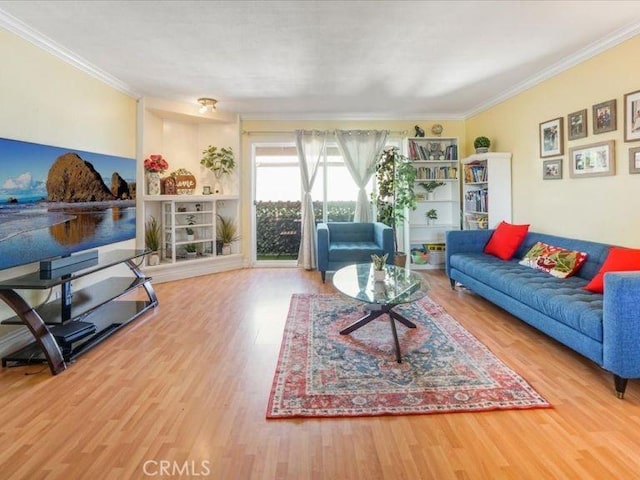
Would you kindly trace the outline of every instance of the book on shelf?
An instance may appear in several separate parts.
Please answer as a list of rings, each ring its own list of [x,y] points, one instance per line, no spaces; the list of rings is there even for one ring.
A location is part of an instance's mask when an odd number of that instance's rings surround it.
[[[471,163],[464,166],[464,177],[466,183],[478,183],[487,181],[487,175],[488,171],[486,165],[480,164],[475,164]]]
[[[417,180],[437,180],[450,179],[454,180],[457,179],[457,167],[447,166],[435,166],[431,167],[417,167]]]

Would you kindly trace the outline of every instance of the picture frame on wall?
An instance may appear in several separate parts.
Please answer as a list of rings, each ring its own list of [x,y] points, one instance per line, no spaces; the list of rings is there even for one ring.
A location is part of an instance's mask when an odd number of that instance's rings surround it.
[[[568,132],[568,140],[574,140],[587,137],[587,109],[585,109],[575,112],[568,114],[567,118]]]
[[[572,148],[569,150],[570,170],[570,177],[575,178],[582,178],[615,175],[615,161],[614,140],[602,142]]]
[[[640,147],[638,147],[629,149],[629,174],[636,174],[640,173]]]
[[[557,158],[543,161],[543,180],[549,180],[562,179],[562,158]]]
[[[563,155],[564,151],[564,144],[563,140],[564,136],[563,127],[563,118],[561,117],[540,123],[539,132],[540,158],[541,158]]]
[[[625,120],[624,124],[625,134],[624,136],[625,142],[640,141],[640,90],[627,94],[625,94],[624,99]]]
[[[616,118],[617,120],[616,98],[608,101],[593,105],[593,111],[592,115],[593,119],[593,134],[599,134],[617,130],[617,125]]]

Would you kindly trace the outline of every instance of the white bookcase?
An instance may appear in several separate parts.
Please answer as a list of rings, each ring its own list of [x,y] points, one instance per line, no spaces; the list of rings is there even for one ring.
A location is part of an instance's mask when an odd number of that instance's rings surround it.
[[[474,154],[462,160],[463,176],[462,202],[463,206],[463,229],[489,229],[494,228],[502,221],[512,222],[511,166],[511,153],[501,152],[490,152],[488,153]]]
[[[405,251],[409,252],[408,261],[412,269],[442,268],[444,256],[438,249],[440,244],[444,244],[446,230],[459,230],[461,226],[460,185],[460,167],[458,157],[458,139],[451,137],[417,137],[408,139],[407,153],[417,171],[415,190],[417,201],[417,209],[407,212],[408,220],[405,224]],[[428,263],[418,263],[411,252],[418,250],[427,250],[429,248],[436,248],[430,252]],[[431,195],[421,186],[431,182],[438,182],[444,184],[436,188]],[[427,216],[428,211],[438,218],[430,219]]]

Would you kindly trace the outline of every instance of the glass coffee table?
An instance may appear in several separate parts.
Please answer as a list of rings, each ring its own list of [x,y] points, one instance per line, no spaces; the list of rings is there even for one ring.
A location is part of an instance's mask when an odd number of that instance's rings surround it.
[[[365,310],[367,314],[341,331],[340,334],[346,335],[362,327],[385,313],[389,316],[395,344],[395,349],[397,362],[401,363],[400,347],[395,322],[396,320],[409,328],[417,328],[413,322],[392,309],[398,305],[413,302],[425,296],[428,289],[428,284],[422,276],[407,269],[391,265],[385,265],[385,281],[375,281],[371,262],[347,266],[335,272],[333,279],[333,283],[337,290],[350,297],[365,303]]]

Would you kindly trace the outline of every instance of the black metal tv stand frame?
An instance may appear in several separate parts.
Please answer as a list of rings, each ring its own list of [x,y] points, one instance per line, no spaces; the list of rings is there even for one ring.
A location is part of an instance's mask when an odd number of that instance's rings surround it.
[[[99,259],[82,262],[66,267],[47,271],[39,271],[6,280],[0,282],[0,297],[17,315],[1,322],[6,325],[26,325],[35,339],[32,343],[2,358],[2,367],[47,362],[53,376],[65,370],[69,362],[107,338],[148,310],[157,306],[158,301],[149,279],[140,271],[139,266],[148,250],[115,250],[99,254]],[[79,290],[71,291],[72,282],[84,277],[122,264],[127,265],[134,277],[110,277]],[[18,291],[23,290],[45,290],[60,286],[60,299],[33,308]],[[117,300],[123,295],[140,287],[144,288],[149,300]]]

